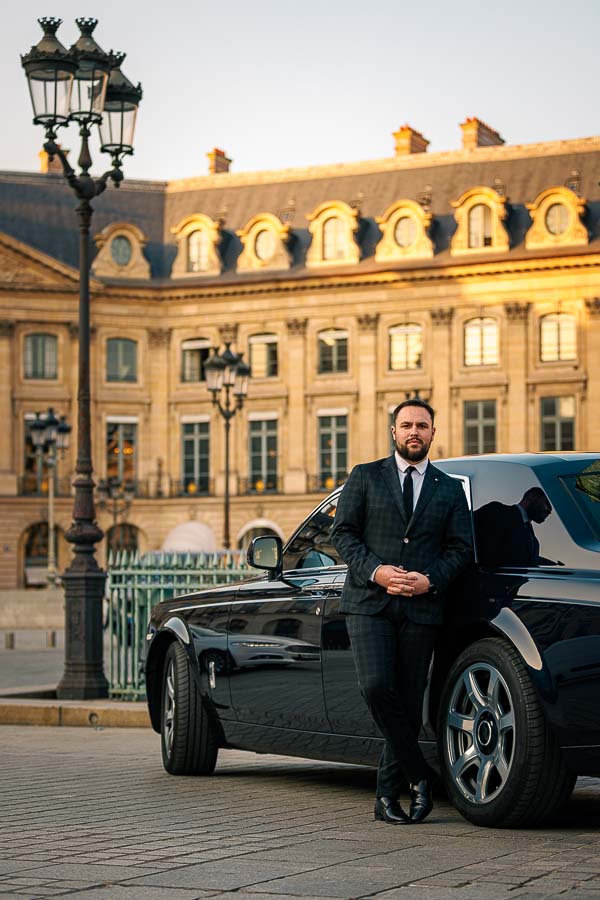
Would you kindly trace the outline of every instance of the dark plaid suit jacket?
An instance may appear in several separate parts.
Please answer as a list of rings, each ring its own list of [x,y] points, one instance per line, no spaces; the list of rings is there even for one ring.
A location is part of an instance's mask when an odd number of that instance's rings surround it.
[[[430,463],[427,468],[418,501],[411,519],[406,521],[401,487],[395,456],[356,466],[351,473],[340,495],[332,535],[332,542],[348,566],[348,573],[342,595],[341,612],[376,615],[390,601],[401,603],[408,617],[418,623],[441,624],[448,585],[469,563],[472,553],[472,531],[469,511],[462,485]],[[392,596],[369,579],[379,564],[402,565],[406,570],[427,573],[436,591],[414,597]]]

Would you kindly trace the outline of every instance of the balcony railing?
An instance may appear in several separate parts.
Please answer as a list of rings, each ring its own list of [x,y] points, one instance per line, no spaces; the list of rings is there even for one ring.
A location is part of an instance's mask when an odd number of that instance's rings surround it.
[[[347,473],[336,472],[338,473],[325,473],[308,476],[308,492],[317,492],[328,493],[344,483],[347,477]]]
[[[283,484],[282,478],[274,477],[266,479],[256,478],[238,477],[238,495],[256,494],[257,495],[282,493]]]
[[[190,498],[206,496],[211,496],[214,492],[214,479],[201,479],[197,480],[187,479],[182,480],[170,479],[169,486],[169,496],[174,497],[185,496]]]
[[[41,480],[35,475],[28,475],[19,476],[18,481],[18,494],[22,496],[27,496],[48,497],[49,480],[45,477]],[[72,479],[68,477],[56,479],[54,483],[55,490],[54,491],[56,497],[68,497],[73,493],[72,488]]]

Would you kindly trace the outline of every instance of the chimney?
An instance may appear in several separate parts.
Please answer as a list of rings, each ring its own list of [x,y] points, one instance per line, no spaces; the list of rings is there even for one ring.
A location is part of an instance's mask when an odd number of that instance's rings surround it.
[[[417,131],[407,124],[400,127],[398,131],[393,133],[395,141],[395,156],[401,156],[426,152],[429,142],[421,133]]]
[[[40,161],[40,171],[42,174],[61,175],[63,174],[63,170],[61,162],[58,156],[56,156],[50,161],[48,154],[43,148],[38,154],[38,157]],[[65,150],[64,153],[68,156],[70,150]],[[60,148],[60,144],[56,145]]]
[[[472,117],[466,119],[460,126],[462,130],[462,147],[466,150],[472,150],[478,147],[498,146],[506,143],[499,133],[483,122],[476,117]]]
[[[209,161],[209,174],[213,174],[228,173],[232,160],[228,158],[223,150],[216,148],[206,154]]]

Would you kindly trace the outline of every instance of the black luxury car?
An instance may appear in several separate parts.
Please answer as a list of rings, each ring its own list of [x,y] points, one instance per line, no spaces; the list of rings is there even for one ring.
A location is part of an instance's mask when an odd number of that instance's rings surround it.
[[[600,776],[600,454],[569,453],[479,456],[439,461],[434,464],[461,481],[472,513],[475,563],[453,586],[451,600],[437,642],[424,703],[421,741],[426,756],[439,773],[453,804],[468,820],[479,825],[512,827],[537,824],[567,801],[578,774]],[[376,766],[383,742],[358,687],[344,616],[338,610],[346,570],[330,539],[340,488],[323,501],[284,545],[271,535],[255,538],[248,551],[249,561],[265,572],[242,582],[165,601],[154,607],[147,634],[146,671],[148,702],[153,728],[160,733],[164,766],[171,774],[211,774],[219,748],[235,748]]]

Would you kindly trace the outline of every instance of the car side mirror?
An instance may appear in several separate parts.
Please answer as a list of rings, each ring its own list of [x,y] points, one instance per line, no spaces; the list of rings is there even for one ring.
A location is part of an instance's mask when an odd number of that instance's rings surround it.
[[[277,536],[267,535],[263,535],[254,538],[249,545],[247,553],[247,560],[250,566],[261,569],[267,570],[272,578],[274,579],[281,575],[283,558],[282,549],[282,540]]]

